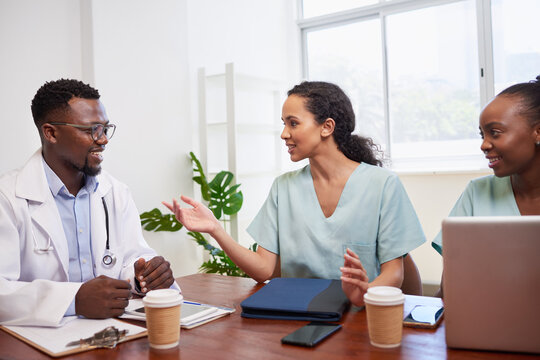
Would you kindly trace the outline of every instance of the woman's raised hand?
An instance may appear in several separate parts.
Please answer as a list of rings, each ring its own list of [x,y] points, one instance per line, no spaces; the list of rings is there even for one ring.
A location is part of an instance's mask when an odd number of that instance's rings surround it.
[[[344,266],[340,269],[342,273],[341,279],[342,283],[342,287],[344,292],[352,303],[357,306],[363,306],[364,304],[363,295],[367,292],[369,281],[367,273],[363,267],[359,258],[352,250],[348,249],[344,255]]]
[[[192,207],[182,208],[175,198],[174,200],[173,198],[172,205],[166,202],[161,203],[174,213],[177,220],[189,230],[192,231],[208,233],[211,235],[221,227],[221,225],[212,212],[212,211],[202,204],[188,197],[182,195],[181,200]]]

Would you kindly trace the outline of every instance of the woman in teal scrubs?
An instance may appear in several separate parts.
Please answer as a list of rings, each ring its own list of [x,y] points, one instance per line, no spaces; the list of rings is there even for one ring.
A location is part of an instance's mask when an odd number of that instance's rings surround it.
[[[494,174],[472,180],[454,206],[449,216],[507,216],[540,215],[540,76],[528,83],[516,84],[504,90],[485,107],[480,116],[480,133],[483,140],[481,148],[489,162],[489,167],[493,169]],[[442,255],[442,240],[440,232],[431,244]]]
[[[247,230],[259,245],[256,253],[241,246],[230,237],[208,209],[192,199],[182,196],[182,200],[192,206],[182,209],[175,199],[172,204],[164,203],[189,230],[209,233],[236,264],[255,280],[262,282],[275,276],[338,279],[342,280],[343,289],[353,304],[361,306],[368,286],[377,285],[401,286],[403,279],[403,256],[423,243],[425,238],[413,207],[397,175],[381,167],[377,147],[371,140],[352,134],[355,128],[355,116],[350,100],[338,86],[323,82],[303,82],[290,90],[282,109],[283,130],[281,136],[285,143],[292,161],[309,160],[309,164],[298,170],[286,173],[275,179],[267,199]]]

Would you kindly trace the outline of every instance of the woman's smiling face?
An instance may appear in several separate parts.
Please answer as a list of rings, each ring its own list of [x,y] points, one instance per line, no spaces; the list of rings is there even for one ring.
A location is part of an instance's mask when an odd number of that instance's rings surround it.
[[[481,150],[485,153],[486,157],[489,161],[489,167],[492,168],[496,176],[500,177],[509,176],[515,174],[520,174],[530,169],[536,163],[538,155],[539,157],[536,143],[538,138],[538,126],[533,127],[525,116],[521,115],[521,106],[519,96],[497,96],[494,100],[485,107],[480,116],[480,132],[483,139]]]
[[[317,123],[315,119],[315,115],[306,109],[305,103],[305,99],[296,95],[290,95],[286,100],[282,109],[282,120],[284,124],[284,128],[281,134],[281,138],[285,141],[291,160],[295,162],[311,157],[316,153],[317,149],[321,142],[321,133],[322,125]]]

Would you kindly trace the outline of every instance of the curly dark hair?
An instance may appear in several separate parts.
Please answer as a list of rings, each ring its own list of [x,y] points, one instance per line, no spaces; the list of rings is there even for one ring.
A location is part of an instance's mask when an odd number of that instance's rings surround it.
[[[69,109],[69,101],[74,97],[89,99],[99,99],[100,95],[98,91],[92,87],[80,81],[71,79],[59,79],[59,80],[47,82],[42,86],[38,90],[32,101],[31,106],[32,113],[35,123],[38,128],[45,122],[47,117],[52,111],[59,110],[65,110]]]
[[[382,166],[382,153],[378,145],[375,144],[371,138],[367,138],[352,134],[355,128],[355,114],[350,100],[340,87],[332,83],[317,81],[304,81],[291,89],[287,92],[288,96],[295,95],[304,98],[307,110],[314,114],[316,120],[320,125],[328,118],[334,119],[335,123],[335,128],[333,135],[340,151],[348,158],[352,160],[378,166]]]
[[[536,79],[529,82],[516,84],[509,87],[504,90],[496,96],[520,97],[521,108],[520,111],[528,120],[532,127],[540,123],[540,74]]]

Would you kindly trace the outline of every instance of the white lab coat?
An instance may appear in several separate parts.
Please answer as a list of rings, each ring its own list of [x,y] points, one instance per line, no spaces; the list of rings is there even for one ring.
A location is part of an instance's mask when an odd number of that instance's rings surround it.
[[[43,167],[41,148],[39,149],[20,170],[12,171],[0,177],[0,325],[15,325],[58,326],[68,308],[82,284],[68,281],[69,256],[68,245],[57,207],[49,187]],[[104,171],[98,176],[99,185],[96,191],[90,195],[91,213],[91,245],[95,276],[104,275],[117,279],[130,280],[134,285],[134,263],[140,256],[148,260],[156,255],[143,238],[138,212],[128,188]],[[106,235],[105,216],[102,197],[106,200],[109,216],[109,241],[111,250],[118,259],[112,268],[108,268],[103,265],[102,260],[106,245]]]

